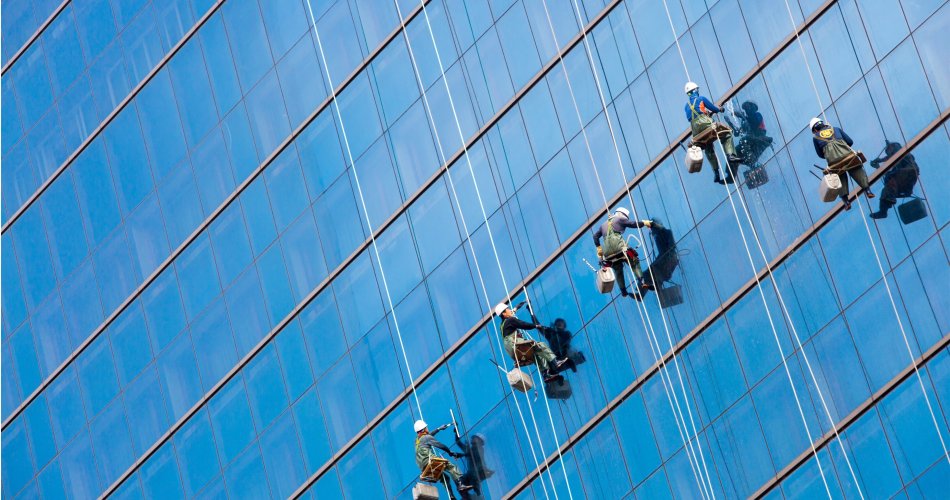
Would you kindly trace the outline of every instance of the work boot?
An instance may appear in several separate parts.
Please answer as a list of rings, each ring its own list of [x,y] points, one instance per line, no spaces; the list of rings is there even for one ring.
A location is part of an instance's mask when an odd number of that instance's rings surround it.
[[[735,183],[735,179],[731,174],[727,174],[727,176],[724,181],[726,185],[727,184],[733,184]]]
[[[566,358],[560,358],[562,359],[557,359],[553,362],[549,368],[549,373],[556,374],[562,371],[568,367],[569,360]]]
[[[885,211],[877,211],[871,213],[870,216],[873,219],[883,219],[887,217],[887,212]]]
[[[473,489],[473,486],[460,483],[457,486],[457,488],[460,493]]]
[[[865,194],[866,198],[871,199],[875,198],[876,196],[873,192],[868,189],[865,192]]]
[[[626,288],[620,288],[620,291],[621,297],[626,297],[630,294],[629,293]]]
[[[848,197],[846,195],[841,197],[842,202],[844,205],[844,209],[847,211],[851,209],[851,203]]]

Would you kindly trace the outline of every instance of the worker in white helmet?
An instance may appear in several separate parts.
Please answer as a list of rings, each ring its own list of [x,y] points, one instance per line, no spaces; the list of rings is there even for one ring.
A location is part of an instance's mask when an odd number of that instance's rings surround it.
[[[608,216],[607,220],[597,228],[593,236],[593,240],[597,250],[598,259],[613,267],[622,297],[632,296],[637,299],[641,299],[641,292],[647,289],[643,284],[643,273],[637,252],[626,244],[623,234],[627,228],[652,228],[652,220],[630,221],[629,212],[625,207],[618,207],[613,214]],[[638,290],[631,294],[627,289],[624,274],[624,265],[629,265],[633,274],[637,281]],[[600,243],[603,237],[603,244]]]
[[[693,82],[686,82],[685,91],[687,95],[687,102],[685,106],[686,117],[690,124],[693,139],[711,127],[714,127],[724,150],[729,168],[726,171],[726,179],[721,178],[719,164],[713,141],[701,145],[706,157],[709,162],[714,174],[714,182],[722,184],[735,182],[734,178],[741,160],[736,154],[736,150],[733,141],[732,131],[730,127],[715,122],[710,115],[724,111],[709,99],[699,94],[699,86]]]
[[[441,450],[453,458],[462,458],[463,455],[452,451],[449,447],[435,439],[434,435],[450,426],[447,424],[437,428],[430,433],[426,423],[422,420],[417,420],[414,424],[414,430],[416,434],[415,447],[415,456],[417,465],[421,471],[425,470],[431,458],[439,456],[435,449]],[[455,483],[457,488],[460,493],[472,489],[471,485],[462,484],[461,479],[462,475],[457,466],[450,462],[444,469],[444,474],[449,476],[451,480]],[[438,480],[442,478],[427,478]]]
[[[831,126],[818,117],[810,119],[809,127],[813,135],[813,144],[817,155],[827,161],[829,167],[855,153],[852,148],[853,140],[840,128]],[[864,191],[868,199],[876,197],[869,188],[869,181],[862,164],[855,162],[856,166],[853,166],[845,171],[833,171],[827,168],[825,173],[837,174],[844,189],[841,198],[847,211],[852,207],[848,197],[850,190],[847,176],[851,177]]]
[[[513,309],[503,302],[495,307],[494,312],[502,321],[501,327],[504,347],[509,356],[515,359],[514,347],[516,342],[526,337],[521,331],[539,329],[541,325],[523,321],[516,317]],[[567,358],[558,358],[545,342],[536,342],[535,355],[537,366],[546,382],[557,379],[558,373],[569,367],[576,372],[576,366]]]

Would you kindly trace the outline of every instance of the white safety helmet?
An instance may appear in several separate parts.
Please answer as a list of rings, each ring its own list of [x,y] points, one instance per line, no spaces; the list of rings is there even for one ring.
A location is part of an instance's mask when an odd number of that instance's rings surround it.
[[[699,89],[699,85],[694,82],[690,81],[685,84],[685,88],[684,90],[686,94],[688,94]]]
[[[497,305],[494,309],[494,311],[495,315],[500,316],[505,310],[509,309],[509,305],[504,302],[502,302]]]
[[[824,123],[823,120],[817,117],[815,117],[810,120],[809,125],[809,129],[812,130],[818,125]]]
[[[624,217],[629,218],[629,212],[626,208],[622,207],[618,207],[617,209],[616,207],[615,213],[618,213],[623,215]]]
[[[414,424],[414,431],[417,433],[427,428],[427,425],[425,421],[421,420],[417,420]]]

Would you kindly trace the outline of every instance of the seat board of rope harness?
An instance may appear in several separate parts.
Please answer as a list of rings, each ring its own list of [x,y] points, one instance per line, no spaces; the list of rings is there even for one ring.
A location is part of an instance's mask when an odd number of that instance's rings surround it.
[[[828,170],[833,173],[843,173],[849,170],[860,167],[866,162],[866,156],[860,151],[855,151],[844,158],[828,166]]]
[[[515,341],[513,349],[516,361],[517,361],[519,366],[526,366],[536,364],[535,356],[536,344],[534,341],[525,339],[519,339]]]
[[[692,137],[692,143],[700,147],[704,147],[708,145],[713,141],[718,138],[718,134],[716,132],[716,128],[715,124],[704,130],[698,134]]]
[[[448,460],[440,457],[431,457],[425,468],[420,475],[421,480],[431,482],[437,482],[441,480],[444,471],[448,464]]]

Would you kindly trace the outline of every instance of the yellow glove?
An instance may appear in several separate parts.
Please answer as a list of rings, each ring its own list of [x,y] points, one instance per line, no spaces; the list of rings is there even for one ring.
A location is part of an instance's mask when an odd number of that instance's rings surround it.
[[[652,222],[651,220],[643,220],[641,221],[644,226],[648,228],[651,228],[653,223]]]
[[[597,254],[599,259],[602,259],[603,257],[603,252],[601,246],[597,246]]]

